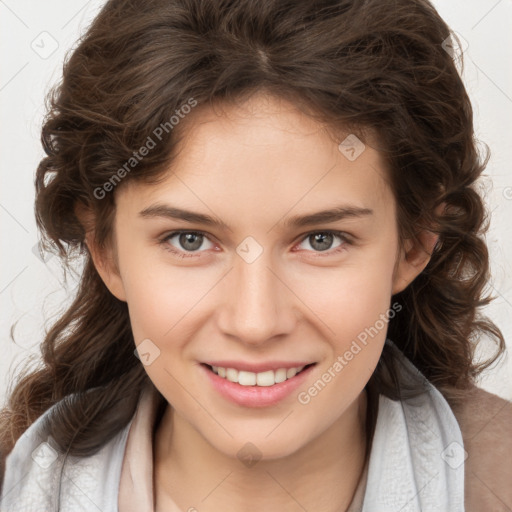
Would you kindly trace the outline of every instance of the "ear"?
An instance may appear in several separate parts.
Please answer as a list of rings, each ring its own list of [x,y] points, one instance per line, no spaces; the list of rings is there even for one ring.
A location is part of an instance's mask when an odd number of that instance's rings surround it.
[[[97,271],[104,283],[112,294],[121,301],[126,301],[126,296],[124,287],[118,266],[116,253],[115,252],[114,241],[106,247],[99,247],[96,241],[94,228],[95,224],[95,219],[94,214],[91,209],[79,201],[75,207],[75,214],[84,228],[85,234],[85,242]]]
[[[437,234],[427,231],[423,231],[414,239],[406,239],[404,245],[400,252],[393,279],[393,295],[402,291],[424,270],[431,258],[432,253],[439,238]]]
[[[400,251],[399,258],[396,263],[393,278],[393,295],[402,291],[422,272],[429,262],[436,245],[439,239],[439,235],[430,231],[424,230],[419,233],[415,238],[406,239]],[[435,208],[435,213],[438,217],[443,214],[446,208],[446,202],[443,202]]]

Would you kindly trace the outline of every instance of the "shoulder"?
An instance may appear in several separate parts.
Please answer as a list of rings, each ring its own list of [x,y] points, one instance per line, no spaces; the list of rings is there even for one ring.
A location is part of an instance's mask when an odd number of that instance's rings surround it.
[[[17,441],[14,447],[5,460],[5,467],[1,492],[1,511],[15,510],[16,503],[22,493],[26,493],[28,503],[27,508],[41,506],[46,507],[49,503],[47,497],[38,497],[31,488],[40,483],[45,487],[51,484],[50,471],[42,471],[45,465],[47,470],[53,465],[54,449],[46,441],[47,434],[46,429],[46,421],[54,408],[50,408],[31,425]],[[40,470],[38,475],[38,467]]]
[[[52,412],[59,402],[47,411],[32,424],[18,440],[5,461],[5,471],[0,498],[0,509],[4,512],[43,510],[79,511],[86,510],[92,501],[97,504],[102,503],[104,512],[117,510],[117,493],[125,447],[130,423],[97,452],[88,456],[80,457],[70,456],[63,453],[49,433],[49,420]]]
[[[466,512],[476,512],[482,510],[512,510],[512,402],[493,394],[473,385],[468,391],[465,400],[452,408],[461,430],[467,457],[465,463],[465,490]]]

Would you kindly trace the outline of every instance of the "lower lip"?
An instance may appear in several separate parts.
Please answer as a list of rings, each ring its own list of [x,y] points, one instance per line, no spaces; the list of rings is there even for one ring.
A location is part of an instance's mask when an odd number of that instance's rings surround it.
[[[230,381],[215,374],[209,367],[204,364],[200,364],[200,366],[210,380],[213,386],[222,396],[239,405],[247,407],[264,407],[271,406],[276,404],[288,396],[302,384],[316,365],[314,364],[305,369],[293,377],[281,383],[275,384],[272,386],[244,386]]]

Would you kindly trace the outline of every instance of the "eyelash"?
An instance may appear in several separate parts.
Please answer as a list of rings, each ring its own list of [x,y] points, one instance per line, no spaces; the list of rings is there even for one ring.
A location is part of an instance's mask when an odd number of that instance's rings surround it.
[[[352,245],[351,237],[346,233],[341,231],[327,230],[321,230],[317,231],[312,231],[303,235],[299,242],[299,244],[311,236],[317,234],[331,234],[340,238],[343,243],[334,249],[320,252],[312,251],[316,253],[316,257],[326,257],[335,255],[345,250],[347,245]],[[208,234],[201,231],[178,230],[165,235],[165,236],[158,241],[163,247],[163,248],[179,258],[198,257],[202,251],[198,251],[191,253],[189,253],[177,250],[167,242],[177,235],[184,234],[192,234],[204,236],[205,238],[209,239]]]

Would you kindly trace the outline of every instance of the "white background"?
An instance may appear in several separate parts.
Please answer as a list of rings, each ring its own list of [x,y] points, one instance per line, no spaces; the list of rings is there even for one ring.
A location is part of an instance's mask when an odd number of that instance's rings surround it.
[[[38,239],[33,212],[34,192],[33,180],[36,167],[43,154],[40,142],[40,131],[44,108],[44,96],[51,85],[60,78],[63,59],[103,4],[104,0],[31,0],[0,0],[0,227],[1,261],[0,276],[0,404],[4,401],[8,385],[16,371],[16,365],[25,363],[32,356],[36,365],[39,345],[43,338],[44,332],[64,309],[74,289],[74,280],[69,280],[67,291],[63,286],[62,273],[57,257],[44,262],[32,250]],[[498,298],[484,311],[501,327],[510,348],[512,337],[512,142],[512,0],[435,0],[434,4],[449,26],[466,40],[464,79],[474,107],[476,138],[488,144],[492,155],[482,183],[492,219],[488,240],[492,258],[493,294]],[[505,398],[512,399],[512,362],[508,355],[482,377],[480,386]],[[483,352],[489,348],[489,341],[482,344]],[[16,322],[12,341],[10,329]]]

